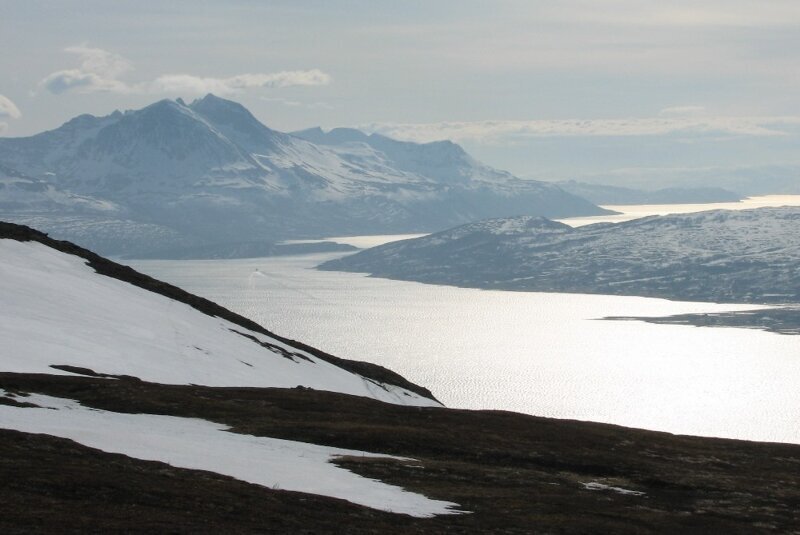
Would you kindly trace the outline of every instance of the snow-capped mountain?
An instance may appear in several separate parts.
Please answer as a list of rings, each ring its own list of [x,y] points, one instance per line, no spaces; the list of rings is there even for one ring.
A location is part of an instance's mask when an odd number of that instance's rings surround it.
[[[292,135],[275,131],[261,124],[248,110],[234,102],[209,95],[188,105],[181,100],[163,100],[139,110],[113,113],[102,118],[82,114],[54,130],[25,138],[0,138],[0,165],[17,175],[24,176],[70,200],[66,204],[44,205],[33,198],[28,202],[9,196],[9,188],[0,189],[0,208],[5,219],[34,224],[62,238],[70,238],[109,254],[152,252],[181,246],[207,250],[210,245],[346,234],[391,233],[435,230],[481,218],[527,213],[558,217],[602,213],[600,208],[553,185],[520,179],[477,162],[450,141],[422,144],[399,142],[385,137],[339,128],[326,134],[317,128]],[[94,240],[91,233],[79,228],[74,217],[66,225],[63,217],[81,215],[89,226],[101,221],[110,228],[125,227],[117,240]],[[144,238],[127,241],[139,231]]]
[[[416,239],[391,243],[323,264],[321,269],[366,272],[379,277],[472,287],[516,290],[634,295],[701,301],[763,303],[799,303],[800,296],[800,208],[784,207],[737,211],[717,210],[697,213],[649,217],[616,224],[603,223],[575,228],[539,217],[523,217],[485,220]]]

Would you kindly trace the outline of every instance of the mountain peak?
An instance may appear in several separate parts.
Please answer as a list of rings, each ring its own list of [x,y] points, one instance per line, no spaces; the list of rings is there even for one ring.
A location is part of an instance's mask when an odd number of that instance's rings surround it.
[[[186,106],[182,105],[183,100],[161,99],[148,106],[142,109],[155,108],[181,108]]]
[[[368,140],[369,136],[360,130],[353,128],[340,127],[330,130],[327,135],[333,143],[340,143],[364,141]]]
[[[336,145],[353,142],[362,142],[369,143],[370,136],[360,130],[354,128],[342,127],[334,128],[326,132],[320,126],[298,131],[292,132],[293,135],[319,145]]]
[[[249,111],[239,103],[219,97],[209,92],[204,98],[194,100],[188,107],[191,109],[200,113],[211,112],[223,112],[245,114],[252,117]]]
[[[169,99],[163,99],[132,113],[132,115],[149,116],[164,116],[177,115],[181,116],[192,115],[191,110],[180,102]]]
[[[193,101],[188,108],[205,119],[216,128],[234,141],[243,145],[252,150],[262,150],[266,142],[270,145],[272,140],[277,134],[262,123],[244,106],[236,102],[219,97],[210,93],[201,99]]]
[[[221,103],[236,103],[234,102],[217,96],[212,93],[207,93],[204,97],[197,99],[193,101],[192,105],[203,102],[206,103],[220,102]]]

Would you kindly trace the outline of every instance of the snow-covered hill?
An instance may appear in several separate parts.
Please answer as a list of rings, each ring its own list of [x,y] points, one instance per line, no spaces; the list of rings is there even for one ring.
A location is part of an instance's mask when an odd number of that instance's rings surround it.
[[[162,100],[140,110],[116,112],[103,118],[82,114],[54,130],[25,138],[0,138],[0,165],[10,170],[65,200],[44,205],[39,197],[22,198],[7,187],[0,189],[0,215],[7,220],[35,224],[61,238],[72,239],[108,254],[137,254],[172,248],[175,243],[208,251],[209,245],[335,235],[431,231],[477,219],[522,214],[534,214],[556,217],[599,214],[603,210],[550,184],[519,179],[475,161],[458,146],[447,141],[417,145],[344,128],[325,133],[316,128],[291,135],[271,130],[236,102],[209,95],[188,105],[181,100]],[[147,237],[125,243],[131,234],[120,234],[117,245],[108,240],[93,241],[93,233],[62,222],[65,215],[78,216],[90,226],[100,220]]]
[[[154,383],[293,388],[298,386],[369,397],[392,403],[427,406],[439,405],[429,393],[389,371],[373,365],[342,360],[269,333],[261,327],[218,306],[103,259],[65,242],[55,242],[30,229],[0,222],[0,293],[3,303],[0,313],[0,338],[4,341],[0,361],[1,372],[130,376]]]
[[[399,405],[440,408],[429,392],[378,366],[343,360],[280,337],[216,305],[97,256],[68,242],[57,242],[30,228],[0,222],[0,374],[6,380],[49,376],[51,385],[72,378],[91,378],[140,388],[169,386],[176,392],[196,386],[301,389],[341,393]],[[269,488],[289,490],[337,498],[375,509],[418,517],[459,513],[456,503],[434,499],[345,470],[333,463],[342,457],[375,458],[408,463],[409,459],[232,431],[231,426],[193,417],[101,409],[84,405],[68,397],[56,397],[21,391],[18,386],[0,390],[0,430],[64,438],[96,451],[123,454],[134,459],[162,462],[173,467],[211,472]]]
[[[416,239],[391,243],[323,264],[322,269],[364,272],[388,278],[473,287],[517,290],[635,295],[702,301],[764,303],[800,303],[800,208],[784,207],[737,211],[718,210],[689,214],[649,217],[618,224],[598,224],[575,228],[539,217],[523,217],[486,220]]]

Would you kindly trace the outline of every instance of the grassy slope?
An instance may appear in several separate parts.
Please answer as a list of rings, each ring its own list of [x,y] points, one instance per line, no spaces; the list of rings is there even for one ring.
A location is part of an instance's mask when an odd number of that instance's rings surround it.
[[[200,417],[232,425],[234,431],[407,456],[420,460],[412,463],[354,458],[341,462],[351,470],[439,498],[457,502],[473,514],[420,520],[373,511],[336,500],[268,489],[218,476],[104,453],[50,437],[0,431],[0,480],[7,482],[0,489],[0,531],[25,531],[19,527],[64,531],[147,529],[181,532],[352,532],[432,533],[453,532],[685,532],[707,533],[800,532],[800,446],[686,437],[586,422],[546,419],[505,412],[400,407],[351,396],[301,389],[260,389],[166,386],[127,380],[11,374],[0,374],[0,389],[37,392],[80,400],[83,404],[108,410]],[[593,481],[645,492],[641,497],[584,489],[582,484]]]

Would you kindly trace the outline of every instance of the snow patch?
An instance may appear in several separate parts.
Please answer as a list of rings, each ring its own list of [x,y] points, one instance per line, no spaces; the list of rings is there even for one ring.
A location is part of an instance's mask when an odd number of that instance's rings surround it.
[[[343,456],[351,456],[403,460],[408,459],[354,450],[343,449],[287,440],[232,433],[227,426],[200,419],[147,414],[128,414],[88,408],[73,400],[35,394],[30,394],[23,401],[39,406],[37,408],[0,405],[0,428],[51,435],[72,440],[85,446],[138,459],[163,462],[175,467],[209,471],[270,488],[308,493],[343,499],[356,504],[384,511],[419,517],[462,513],[456,503],[431,499],[376,480],[366,478],[334,465],[330,461]],[[0,396],[10,396],[0,389]]]
[[[597,482],[589,482],[587,483],[581,483],[585,490],[600,491],[612,491],[621,494],[625,495],[638,496],[643,496],[647,494],[644,492],[627,489],[619,487],[611,486]]]
[[[221,318],[208,316],[185,304],[139,288],[125,282],[98,274],[79,257],[63,253],[37,242],[21,242],[5,239],[0,241],[0,287],[4,307],[0,307],[0,371],[21,373],[70,374],[63,370],[54,370],[51,365],[87,368],[100,374],[127,375],[155,383],[290,388],[298,386],[367,397],[401,405],[440,406],[437,402],[397,386],[379,383],[345,370],[278,340],[246,329]]]

